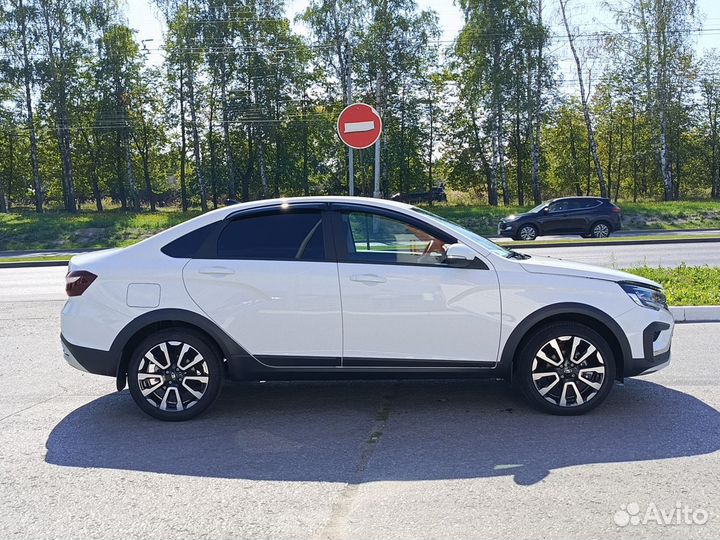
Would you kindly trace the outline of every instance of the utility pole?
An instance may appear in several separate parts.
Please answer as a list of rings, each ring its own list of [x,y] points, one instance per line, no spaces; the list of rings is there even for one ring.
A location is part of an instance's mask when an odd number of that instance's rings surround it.
[[[347,101],[346,105],[348,106],[353,103],[352,90],[352,52],[350,44],[347,42],[346,81],[347,92],[346,97]],[[354,150],[350,147],[348,150],[348,181],[349,195],[354,196]]]
[[[381,137],[379,137],[375,144],[375,150],[374,186],[373,197],[376,198],[381,198],[380,185],[380,164],[381,142]],[[376,103],[378,114],[380,116],[381,106],[381,80],[380,69],[378,69],[376,87]]]

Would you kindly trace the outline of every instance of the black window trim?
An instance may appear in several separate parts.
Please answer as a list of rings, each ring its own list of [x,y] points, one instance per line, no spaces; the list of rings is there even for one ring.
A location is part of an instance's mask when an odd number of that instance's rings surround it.
[[[389,261],[379,261],[357,260],[350,258],[346,245],[345,226],[341,216],[342,213],[357,212],[375,214],[400,221],[415,226],[423,231],[451,244],[458,242],[457,238],[446,232],[422,220],[406,214],[383,208],[355,203],[331,203],[331,228],[334,233],[335,251],[338,263],[382,265],[441,268],[458,268],[449,265],[439,264],[429,264]],[[476,269],[487,270],[490,268],[477,256],[465,269]]]
[[[328,217],[329,212],[327,203],[311,203],[299,202],[297,203],[277,203],[239,210],[228,215],[222,220],[218,221],[221,225],[214,230],[207,238],[193,259],[222,260],[247,260],[281,262],[336,262],[335,247],[331,226],[332,222]],[[264,257],[239,257],[227,258],[218,256],[217,244],[221,234],[234,220],[269,214],[290,213],[299,211],[318,211],[321,215],[325,253],[325,259],[268,258]]]

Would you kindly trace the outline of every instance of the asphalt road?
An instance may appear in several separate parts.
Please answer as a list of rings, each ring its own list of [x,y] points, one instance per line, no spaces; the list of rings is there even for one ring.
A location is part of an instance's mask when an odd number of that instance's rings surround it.
[[[719,324],[685,325],[677,327],[671,368],[615,388],[603,407],[584,417],[560,418],[533,412],[504,383],[475,381],[331,382],[227,384],[217,404],[199,420],[180,424],[162,423],[142,415],[126,392],[115,393],[113,380],[81,373],[64,364],[58,340],[63,268],[0,270],[0,369],[3,375],[0,406],[0,538],[82,538],[125,539],[155,537],[190,538],[551,538],[718,538],[720,534],[720,375],[715,348],[707,345],[720,341]],[[678,506],[697,512],[698,523],[663,525],[651,517],[674,512]],[[640,524],[624,524],[632,517],[623,510],[637,510]]]
[[[614,268],[626,268],[646,265],[655,267],[659,266],[674,267],[683,264],[690,266],[699,266],[703,265],[720,266],[720,242],[710,242],[708,243],[688,243],[606,246],[588,246],[517,249],[532,256],[547,256]]]

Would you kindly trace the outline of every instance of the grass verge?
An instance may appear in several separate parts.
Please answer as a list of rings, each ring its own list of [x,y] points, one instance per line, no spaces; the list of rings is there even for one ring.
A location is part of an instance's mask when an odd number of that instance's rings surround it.
[[[177,209],[162,209],[154,213],[144,212],[138,213],[113,209],[100,213],[89,211],[82,211],[76,214],[60,212],[47,212],[43,214],[27,212],[0,214],[0,251],[19,250],[66,249],[120,247],[129,245],[196,216],[200,212],[195,210],[184,213]]]
[[[624,271],[653,280],[664,286],[669,305],[674,306],[687,306],[720,305],[720,267],[698,266],[683,266],[674,268],[654,267],[640,267],[624,269]]]

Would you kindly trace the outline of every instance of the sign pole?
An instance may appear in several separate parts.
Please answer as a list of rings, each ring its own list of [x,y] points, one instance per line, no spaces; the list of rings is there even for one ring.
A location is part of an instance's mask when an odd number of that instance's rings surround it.
[[[381,140],[379,136],[375,144],[375,157],[374,180],[374,187],[373,198],[380,198],[381,195],[380,190],[380,162]],[[376,89],[376,98],[378,109],[378,113],[380,113],[380,90],[381,88],[380,71],[378,69]]]
[[[346,106],[350,106],[353,102],[352,93],[353,89],[352,88],[352,51],[348,45],[347,54],[347,78],[346,82],[347,94],[347,101]],[[354,149],[349,146],[348,153],[348,187],[350,196],[354,196]]]

